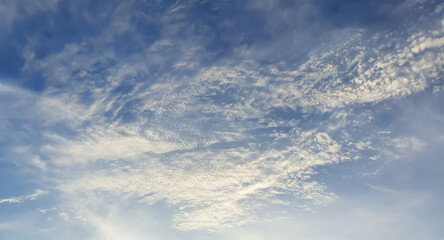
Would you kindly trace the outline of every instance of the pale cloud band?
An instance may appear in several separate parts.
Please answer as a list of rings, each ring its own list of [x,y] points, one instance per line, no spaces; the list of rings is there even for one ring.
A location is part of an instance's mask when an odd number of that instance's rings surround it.
[[[0,204],[5,203],[21,203],[25,201],[32,200],[36,200],[38,197],[43,196],[49,194],[49,193],[50,192],[39,189],[37,189],[34,193],[28,194],[21,196],[9,198],[4,199],[0,199]]]

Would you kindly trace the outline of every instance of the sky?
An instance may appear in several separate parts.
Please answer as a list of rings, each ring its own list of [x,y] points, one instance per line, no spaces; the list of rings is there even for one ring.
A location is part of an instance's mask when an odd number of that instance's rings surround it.
[[[139,0],[0,0],[0,239],[131,240],[183,239],[187,240],[346,239],[442,239],[444,216],[444,70],[444,3],[438,0],[329,0],[255,0],[235,1],[183,0],[179,1]]]

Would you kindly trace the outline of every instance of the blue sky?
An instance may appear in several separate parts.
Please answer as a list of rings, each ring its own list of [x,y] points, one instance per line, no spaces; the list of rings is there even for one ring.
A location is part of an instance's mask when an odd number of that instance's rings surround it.
[[[188,239],[441,239],[443,234],[444,130],[444,5],[439,1],[416,0],[396,1],[325,1],[321,0],[271,1],[254,0],[244,1],[126,1],[2,0],[0,4],[0,239],[89,239],[93,240]]]

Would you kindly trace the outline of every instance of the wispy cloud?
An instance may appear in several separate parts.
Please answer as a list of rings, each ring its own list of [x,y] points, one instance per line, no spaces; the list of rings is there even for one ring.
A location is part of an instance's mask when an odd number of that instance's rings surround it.
[[[37,189],[34,193],[16,197],[8,198],[4,199],[0,199],[0,204],[5,203],[21,203],[28,200],[35,200],[39,197],[45,195],[46,195],[50,192],[39,189]]]
[[[168,207],[168,224],[178,231],[201,230],[218,232],[259,221],[264,214],[269,219],[279,219],[283,212],[309,211],[317,206],[327,206],[339,198],[317,172],[325,169],[339,167],[361,159],[366,165],[371,159],[398,158],[425,149],[426,141],[395,128],[389,107],[396,101],[426,93],[433,88],[436,95],[441,93],[444,42],[443,35],[442,8],[433,11],[428,18],[394,29],[367,29],[360,24],[344,27],[323,17],[319,28],[312,31],[305,26],[323,11],[307,1],[300,1],[283,14],[285,6],[276,2],[265,3],[251,1],[241,13],[253,17],[259,14],[268,21],[255,20],[265,33],[251,31],[234,18],[216,22],[212,15],[226,7],[223,3],[216,3],[195,18],[186,18],[209,2],[193,1],[164,6],[133,1],[117,4],[110,9],[113,17],[100,31],[63,44],[57,49],[41,53],[36,40],[28,39],[22,52],[24,63],[21,71],[24,76],[38,74],[46,85],[43,90],[32,92],[11,84],[0,83],[0,97],[15,103],[0,106],[0,129],[10,136],[22,129],[24,133],[16,138],[5,151],[22,165],[42,169],[45,182],[49,181],[60,194],[56,200],[57,217],[73,223],[78,222],[94,229],[98,239],[122,238],[139,239],[144,235],[129,231],[131,227],[116,216],[127,211],[143,218],[136,210]],[[0,203],[18,203],[37,198],[49,192],[38,190],[32,194],[0,200]],[[397,192],[386,187],[367,184],[368,188],[389,193]],[[327,25],[333,28],[327,31],[334,39],[326,41],[321,33]],[[280,27],[283,23],[295,20],[299,26]],[[9,142],[8,137],[0,136],[0,141]],[[251,36],[263,40],[251,42]],[[353,15],[358,23],[363,20]]]
[[[379,186],[368,184],[366,184],[366,185],[375,190],[388,193],[397,193],[397,192],[389,188],[383,186]]]
[[[81,80],[92,76],[90,72],[74,74],[93,67],[100,58],[94,53],[91,57],[83,56],[78,60],[83,66],[73,64],[63,65],[61,73],[58,64],[78,55],[81,47],[74,45],[33,65],[49,77],[60,79],[57,74],[72,77],[76,87],[68,91],[55,89],[42,98],[38,105],[49,124],[76,122],[69,127],[76,132],[75,136],[62,136],[56,133],[44,133],[46,143],[39,150],[47,156],[50,163],[64,171],[75,165],[90,169],[58,184],[58,189],[76,199],[85,192],[106,191],[118,196],[124,196],[149,205],[164,202],[178,210],[173,215],[173,224],[177,229],[186,230],[201,229],[218,230],[252,222],[258,217],[253,213],[261,207],[279,204],[309,209],[311,204],[323,205],[335,199],[335,195],[325,191],[324,185],[311,179],[315,168],[360,158],[360,151],[377,151],[370,139],[351,142],[359,137],[349,125],[359,128],[368,124],[372,117],[371,113],[354,114],[347,110],[329,117],[329,111],[351,108],[356,104],[374,103],[423,91],[432,84],[433,74],[424,74],[442,65],[441,54],[429,49],[442,47],[437,39],[429,48],[421,47],[421,38],[440,39],[441,30],[416,28],[406,41],[394,33],[374,33],[361,30],[349,30],[340,41],[330,43],[327,52],[325,48],[314,50],[306,62],[298,66],[288,65],[284,67],[274,65],[264,68],[257,63],[245,61],[210,66],[184,75],[174,72],[161,75],[155,80],[139,81],[140,77],[149,76],[147,67],[139,64],[127,65],[125,59],[93,75],[102,74],[101,87],[95,87]],[[171,41],[161,40],[152,44],[150,52],[170,45]],[[305,117],[326,114],[315,121],[314,126],[305,125]],[[78,97],[88,89],[89,104],[82,103]],[[372,41],[389,42],[396,47],[390,49],[383,44],[375,45]],[[89,44],[101,44],[100,36]],[[142,56],[137,54],[129,58],[139,61]],[[107,53],[105,58],[118,59]],[[70,84],[68,78],[61,83]]]

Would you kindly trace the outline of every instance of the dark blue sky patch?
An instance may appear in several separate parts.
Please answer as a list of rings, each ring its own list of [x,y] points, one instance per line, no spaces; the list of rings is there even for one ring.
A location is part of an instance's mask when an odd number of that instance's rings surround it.
[[[21,56],[21,52],[15,41],[15,38],[9,37],[5,38],[0,38],[0,77],[7,78],[15,78],[19,76],[23,65],[24,61]]]
[[[141,53],[147,47],[160,38],[160,32],[158,26],[153,24],[145,23],[141,20],[136,22],[133,26],[134,30],[124,32],[113,36],[113,41],[111,42],[111,46],[117,57],[123,57],[130,56],[136,53]],[[139,37],[142,36],[142,38]]]
[[[35,52],[35,58],[40,59],[63,49],[66,44],[80,42],[83,38],[96,36],[101,33],[101,30],[108,25],[111,16],[108,11],[112,10],[110,2],[104,1],[78,1],[74,2],[68,1],[60,1],[57,7],[57,11],[53,12],[37,12],[29,16],[25,16],[24,20],[15,22],[13,34],[17,40],[24,44],[29,40],[33,41],[32,47]]]
[[[139,119],[139,117],[138,110],[141,105],[140,101],[138,100],[131,100],[125,103],[125,104],[119,112],[118,111],[117,118],[119,118],[125,125],[125,123],[129,123],[134,122]]]
[[[274,119],[291,120],[303,120],[304,116],[304,114],[301,110],[289,108],[290,107],[285,107],[287,108],[274,108],[270,109],[268,114],[264,117],[267,118]]]
[[[30,74],[23,74],[21,75],[21,79],[20,81],[22,85],[31,90],[38,92],[40,92],[44,90],[46,85],[46,79],[40,74],[42,73],[34,73]]]
[[[134,85],[129,82],[130,83],[123,82],[118,86],[113,89],[110,94],[115,95],[123,95],[128,93],[132,91],[134,87]]]
[[[374,1],[358,0],[352,0],[326,1],[320,0],[315,2],[317,6],[320,6],[320,15],[325,16],[325,17],[329,23],[336,27],[353,26],[365,26],[384,22],[385,24],[389,23],[387,21],[391,19],[391,15],[396,7],[399,7],[404,1],[400,0],[388,1],[378,0]]]

